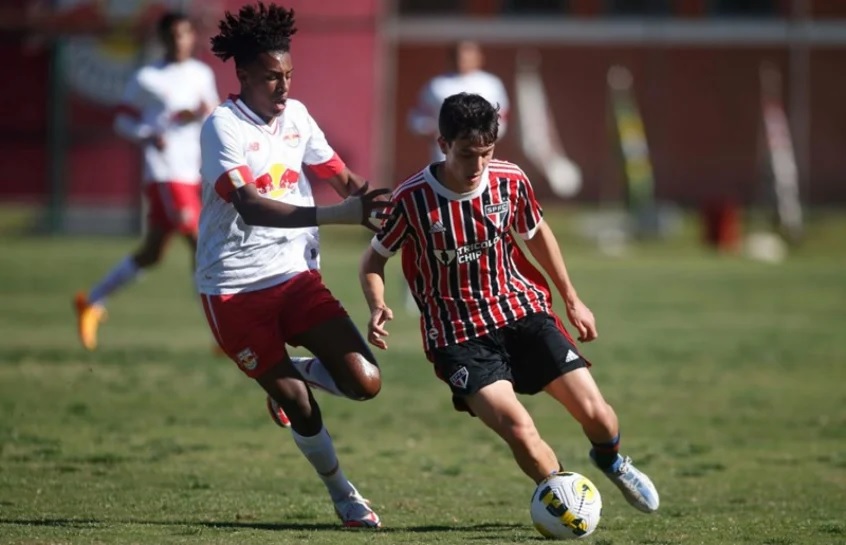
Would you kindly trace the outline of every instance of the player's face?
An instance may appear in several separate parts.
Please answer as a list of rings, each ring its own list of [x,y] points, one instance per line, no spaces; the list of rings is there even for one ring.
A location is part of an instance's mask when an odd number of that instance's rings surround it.
[[[458,72],[463,74],[475,71],[481,69],[483,62],[483,55],[479,45],[473,42],[462,42],[457,46],[456,51],[455,65]]]
[[[475,189],[482,180],[482,175],[492,158],[495,145],[483,145],[477,139],[469,138],[458,139],[450,143],[439,137],[439,144],[446,157],[444,165],[445,179],[445,185],[458,192],[466,192]]]
[[[255,113],[267,121],[279,115],[284,111],[290,87],[293,70],[291,55],[287,52],[277,52],[262,52],[256,60],[245,67],[237,69],[238,78],[241,85],[241,98]]]
[[[196,40],[196,37],[193,26],[190,21],[185,20],[181,20],[174,23],[164,37],[164,43],[168,57],[178,61],[183,61],[187,59],[192,55]]]

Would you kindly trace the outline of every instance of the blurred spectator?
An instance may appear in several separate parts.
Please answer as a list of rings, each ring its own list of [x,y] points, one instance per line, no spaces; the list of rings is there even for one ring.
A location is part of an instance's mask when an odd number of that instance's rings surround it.
[[[447,97],[462,92],[479,94],[495,106],[499,106],[500,123],[499,128],[499,138],[506,132],[509,100],[504,84],[500,78],[482,69],[484,64],[484,55],[478,43],[470,41],[463,41],[456,44],[450,51],[451,71],[433,78],[427,83],[420,92],[418,103],[409,115],[408,126],[413,133],[427,137],[430,141],[432,161],[441,161],[444,157],[437,144],[438,128],[438,117],[441,105]]]

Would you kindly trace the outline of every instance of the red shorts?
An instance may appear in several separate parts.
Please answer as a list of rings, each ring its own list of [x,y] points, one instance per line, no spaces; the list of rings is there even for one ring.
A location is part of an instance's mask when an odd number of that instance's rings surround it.
[[[148,182],[145,188],[145,194],[148,204],[147,222],[149,228],[156,228],[168,233],[175,231],[185,234],[197,234],[201,204],[201,188],[199,184],[175,182]]]
[[[208,323],[221,349],[249,376],[255,378],[279,364],[286,356],[285,343],[296,345],[290,341],[295,336],[331,319],[348,316],[347,312],[323,283],[320,273],[314,269],[302,273],[281,284],[261,290],[227,295],[200,295]]]

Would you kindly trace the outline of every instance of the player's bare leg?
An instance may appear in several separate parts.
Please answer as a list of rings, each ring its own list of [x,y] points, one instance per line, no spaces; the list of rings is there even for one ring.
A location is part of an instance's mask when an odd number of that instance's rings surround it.
[[[475,394],[464,398],[468,406],[481,421],[499,435],[509,446],[518,465],[526,475],[538,483],[560,468],[560,464],[553,450],[540,436],[530,415],[514,393],[512,382],[501,380],[484,387]]]
[[[593,446],[590,452],[591,459],[621,491],[628,502],[634,507],[649,514],[659,508],[659,495],[650,478],[633,465],[631,458],[622,456],[618,453],[619,447],[619,425],[617,415],[613,409],[604,399],[589,370],[583,367],[564,374],[546,385],[545,391],[562,404],[580,424]]]
[[[356,400],[367,400],[376,396],[381,388],[381,374],[375,358],[354,324],[349,317],[340,317],[326,321],[291,339],[292,344],[304,346],[318,359],[308,370],[298,365],[297,367],[308,382],[315,382],[318,386],[331,392],[335,389],[348,398]]]
[[[546,386],[545,391],[567,408],[568,412],[579,422],[589,440],[594,443],[606,443],[619,434],[619,426],[617,416],[614,410],[605,400],[601,393],[588,368],[582,367],[569,372],[555,379]]]
[[[78,335],[83,346],[90,351],[97,348],[97,335],[99,326],[105,318],[105,301],[108,296],[132,282],[142,270],[158,263],[164,252],[168,238],[170,232],[155,228],[151,228],[145,236],[140,247],[134,254],[123,259],[94,286],[89,293],[79,292],[74,299],[74,306],[77,316]]]
[[[320,409],[309,388],[302,380],[288,358],[282,363],[256,379],[271,399],[277,403],[288,416],[293,438],[298,447],[314,468],[328,490],[338,516],[346,527],[378,528],[382,525],[378,516],[369,506],[369,502],[363,498],[345,475],[340,466],[332,440],[323,423]]]

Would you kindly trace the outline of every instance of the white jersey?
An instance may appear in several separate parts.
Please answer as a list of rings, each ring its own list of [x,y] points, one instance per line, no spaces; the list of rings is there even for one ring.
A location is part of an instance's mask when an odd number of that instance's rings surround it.
[[[409,126],[412,131],[418,134],[438,134],[438,119],[441,106],[445,99],[452,95],[464,92],[478,94],[495,106],[499,106],[500,119],[499,134],[500,139],[505,133],[507,128],[507,114],[510,106],[508,96],[503,83],[497,76],[481,70],[465,73],[451,73],[438,76],[429,81],[420,92],[418,104],[409,117]],[[442,161],[444,157],[436,142],[432,142],[431,161]]]
[[[219,102],[214,75],[209,66],[195,59],[189,59],[178,63],[161,61],[141,68],[132,76],[125,89],[115,122],[115,130],[124,137],[137,142],[158,134],[162,135],[165,146],[161,151],[151,144],[144,145],[144,167],[143,178],[145,182],[164,182],[199,183],[200,152],[199,141],[202,119],[185,122],[178,113],[188,110],[194,112],[210,112]]]
[[[230,97],[204,123],[201,134],[202,166],[202,209],[200,217],[195,281],[202,294],[217,295],[259,290],[282,283],[301,272],[319,268],[319,237],[317,227],[287,229],[247,225],[229,200],[234,189],[253,183],[264,197],[300,206],[314,206],[311,186],[302,171],[303,165],[310,165],[310,171],[319,178],[327,178],[343,171],[345,165],[329,145],[323,133],[301,102],[289,99],[282,114],[267,125],[237,97]]]

